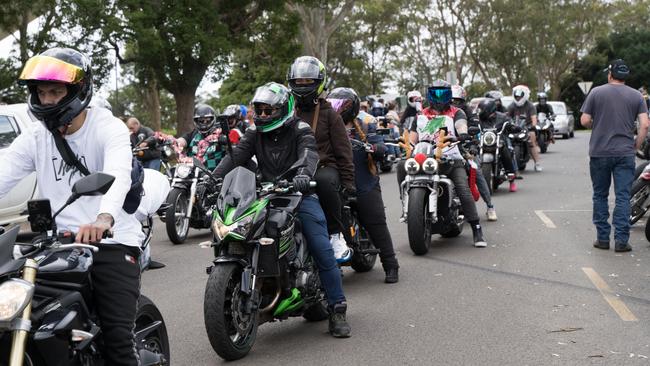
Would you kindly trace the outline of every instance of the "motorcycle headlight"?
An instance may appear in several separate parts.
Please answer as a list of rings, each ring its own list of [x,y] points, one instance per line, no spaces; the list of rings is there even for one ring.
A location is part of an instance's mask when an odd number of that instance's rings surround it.
[[[213,220],[212,229],[215,235],[221,240],[225,239],[229,234],[235,239],[240,240],[244,240],[246,236],[252,225],[255,215],[251,214],[230,225],[224,224],[221,219],[217,218],[218,219]]]
[[[21,313],[31,300],[34,289],[34,285],[21,279],[12,279],[5,282],[0,285],[0,322],[7,322],[12,320]]]
[[[526,133],[524,132],[523,132],[519,134],[518,137],[520,139],[524,139],[526,137]]]
[[[173,149],[170,147],[166,145],[163,148],[163,152],[166,157],[171,157],[174,153]]]
[[[191,173],[192,169],[192,166],[185,164],[179,164],[176,168],[175,173],[178,178],[184,179],[188,177]]]
[[[433,174],[437,171],[438,167],[438,163],[435,159],[431,158],[427,158],[423,163],[422,166],[422,170],[427,174]]]
[[[496,142],[496,135],[494,132],[488,131],[483,136],[483,141],[484,145],[489,146],[491,146],[495,144]]]
[[[415,174],[419,172],[420,167],[416,160],[412,158],[410,158],[406,160],[405,165],[405,169],[408,175],[409,174]]]

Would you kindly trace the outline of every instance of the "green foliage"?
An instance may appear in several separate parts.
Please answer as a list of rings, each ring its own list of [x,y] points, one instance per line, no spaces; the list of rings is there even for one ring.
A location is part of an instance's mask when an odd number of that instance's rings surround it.
[[[153,117],[149,109],[145,106],[144,97],[144,90],[136,83],[131,83],[119,89],[117,93],[113,90],[110,93],[108,100],[112,107],[114,115],[120,117],[127,117],[134,116],[143,124],[156,130],[155,126],[152,123]],[[160,93],[160,101],[161,123],[162,129],[175,129],[176,125],[176,106],[173,97],[170,93],[164,91]]]

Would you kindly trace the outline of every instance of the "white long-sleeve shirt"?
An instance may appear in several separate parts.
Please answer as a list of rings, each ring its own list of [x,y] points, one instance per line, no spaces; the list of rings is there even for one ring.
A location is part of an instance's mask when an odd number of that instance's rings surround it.
[[[131,186],[131,166],[132,155],[128,129],[121,121],[113,116],[110,111],[102,108],[89,108],[87,113],[85,122],[79,130],[65,137],[72,150],[91,173],[102,172],[116,177],[114,183],[105,195],[81,197],[74,203],[63,210],[56,218],[58,229],[77,232],[80,225],[94,222],[100,213],[109,213],[114,217],[113,238],[102,240],[102,243],[119,243],[131,246],[139,246],[144,238],[140,224],[134,215],[127,214],[122,208],[125,197]],[[37,122],[35,128],[18,136],[0,159],[0,198],[7,194],[22,178],[35,171],[37,175],[38,189],[39,196],[50,200],[51,207],[53,212],[63,206],[70,195],[73,184],[84,175],[75,168],[65,163],[56,147],[53,135],[41,123]]]

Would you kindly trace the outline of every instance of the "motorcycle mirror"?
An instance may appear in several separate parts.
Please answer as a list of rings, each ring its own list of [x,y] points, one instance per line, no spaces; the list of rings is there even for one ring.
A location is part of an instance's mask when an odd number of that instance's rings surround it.
[[[104,173],[96,172],[80,179],[73,185],[72,190],[73,196],[75,195],[79,197],[84,196],[96,196],[105,194],[111,187],[116,177]]]
[[[195,157],[192,158],[192,159],[194,166],[201,167],[202,169],[203,165],[200,160],[199,160]]]
[[[479,134],[481,130],[480,129],[478,126],[470,126],[468,129],[468,134],[473,136]]]

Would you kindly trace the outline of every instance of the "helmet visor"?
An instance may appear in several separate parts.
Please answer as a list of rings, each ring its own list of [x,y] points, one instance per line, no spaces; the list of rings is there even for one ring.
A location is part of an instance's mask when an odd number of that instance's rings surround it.
[[[430,87],[428,90],[428,98],[431,103],[439,103],[443,104],[450,103],[452,96],[452,92],[450,88],[446,88]]]
[[[267,104],[272,107],[278,107],[282,105],[287,101],[288,95],[287,90],[278,84],[271,84],[258,87],[252,101],[253,104]]]
[[[24,83],[28,81],[48,81],[75,84],[83,80],[85,73],[83,69],[53,57],[39,55],[29,59],[26,63],[19,78],[19,82]]]
[[[349,104],[351,104],[351,101],[347,99],[329,98],[327,100],[331,105],[334,110],[340,113],[348,108],[349,108]],[[346,102],[350,102],[350,103],[346,103]]]
[[[298,61],[292,65],[289,74],[289,79],[293,80],[296,79],[321,79],[322,77],[320,68],[318,64],[312,62],[306,61]]]

